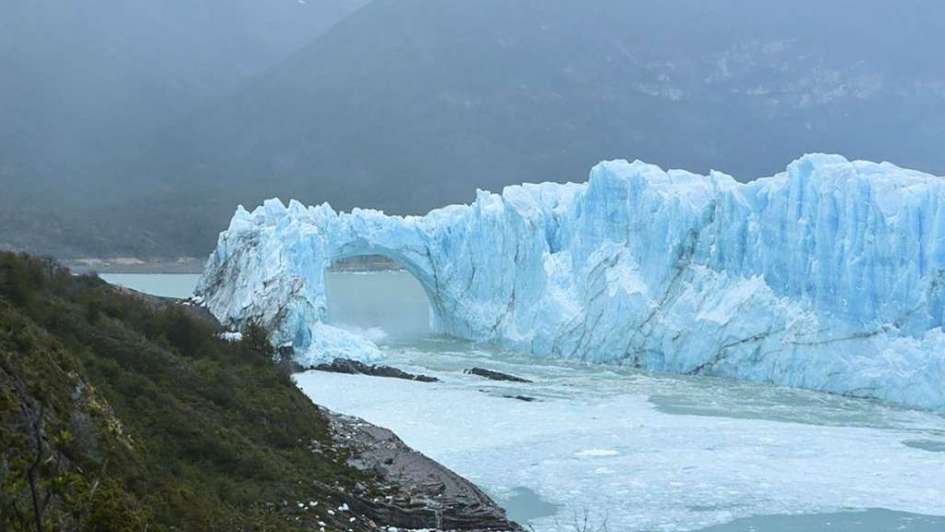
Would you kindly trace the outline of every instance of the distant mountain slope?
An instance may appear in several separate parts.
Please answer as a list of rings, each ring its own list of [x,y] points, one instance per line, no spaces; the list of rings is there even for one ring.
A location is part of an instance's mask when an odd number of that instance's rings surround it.
[[[714,167],[744,178],[770,174],[803,152],[826,151],[896,163],[937,173],[945,172],[945,87],[945,4],[932,0],[851,0],[779,2],[744,0],[668,0],[657,2],[614,0],[375,0],[263,75],[172,126],[106,171],[149,187],[106,210],[145,237],[117,236],[110,245],[123,249],[200,253],[209,248],[237,202],[254,203],[267,196],[296,197],[307,202],[329,201],[339,209],[368,205],[394,212],[420,212],[445,203],[470,200],[475,187],[496,189],[511,182],[583,178],[584,169],[602,158],[629,157],[702,172]]]
[[[127,216],[116,225],[113,204],[142,197],[142,181],[123,170],[163,127],[224,94],[282,60],[361,5],[367,0],[321,0],[307,3],[296,0],[98,0],[91,2],[52,0],[6,0],[0,3],[0,188],[0,245],[62,255],[110,253],[119,247],[126,252],[154,252],[157,245],[128,206],[117,209]],[[162,243],[174,238],[164,234]]]
[[[324,0],[307,4],[293,0],[161,0],[98,0],[92,3],[55,0],[6,0],[0,4],[0,64],[3,74],[0,88],[0,151],[3,175],[24,172],[59,182],[61,172],[81,170],[73,176],[94,174],[115,155],[115,147],[127,151],[143,140],[152,128],[208,99],[213,99],[278,62],[359,6],[365,0]]]
[[[469,201],[476,186],[494,189],[512,182],[581,178],[585,168],[602,158],[629,157],[700,171],[717,168],[745,177],[767,175],[806,151],[833,151],[945,172],[945,121],[932,118],[945,115],[945,63],[937,57],[945,45],[945,5],[932,1],[862,2],[850,0],[790,2],[672,0],[660,2],[528,0],[377,0],[229,99],[218,102],[210,112],[178,125],[145,162],[169,162],[162,174],[171,192],[196,187],[199,197],[251,202],[277,194],[341,207],[372,206],[395,212],[420,212],[448,202]]]

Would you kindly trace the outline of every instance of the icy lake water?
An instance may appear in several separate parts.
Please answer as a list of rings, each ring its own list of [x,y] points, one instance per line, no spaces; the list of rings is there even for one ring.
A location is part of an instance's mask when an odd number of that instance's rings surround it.
[[[122,286],[145,293],[165,297],[186,298],[192,296],[200,275],[194,274],[150,274],[144,273],[122,274],[103,274],[98,275],[104,280],[109,283]]]
[[[407,443],[480,485],[509,510],[511,516],[541,531],[570,532],[586,515],[593,531],[605,522],[609,532],[707,530],[718,532],[786,532],[823,530],[865,532],[945,530],[945,416],[812,392],[716,379],[653,375],[618,367],[542,360],[431,335],[427,329],[428,307],[422,288],[405,272],[328,273],[329,316],[332,322],[360,332],[379,342],[387,355],[386,364],[440,378],[442,382],[429,384],[394,379],[309,372],[295,376],[300,386],[315,402],[392,429]],[[495,382],[462,373],[475,365],[532,379],[532,384]],[[169,284],[183,280],[148,279],[143,285],[136,278],[132,288],[167,292]],[[531,403],[513,398],[519,395],[537,399]]]

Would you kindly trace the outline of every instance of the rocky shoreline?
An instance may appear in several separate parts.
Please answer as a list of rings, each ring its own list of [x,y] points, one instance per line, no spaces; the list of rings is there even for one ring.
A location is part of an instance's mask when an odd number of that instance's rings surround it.
[[[473,532],[522,531],[522,527],[508,519],[504,510],[472,483],[433,460],[407,446],[390,430],[373,425],[359,418],[339,414],[320,407],[321,412],[330,419],[335,446],[349,451],[348,465],[374,476],[386,487],[391,489],[390,494],[371,496],[364,487],[361,493],[348,494],[351,511],[367,516],[374,521],[399,528]]]
[[[132,257],[77,257],[61,259],[61,263],[75,273],[142,274],[203,274],[207,257],[183,257],[146,258]],[[332,264],[330,270],[337,272],[364,272],[402,270],[402,266],[387,257],[376,255],[368,255],[341,259]]]
[[[72,271],[78,273],[105,273],[128,274],[134,273],[147,274],[199,274],[203,272],[206,258],[193,257],[179,257],[144,259],[133,257],[80,257],[63,259],[60,261]]]

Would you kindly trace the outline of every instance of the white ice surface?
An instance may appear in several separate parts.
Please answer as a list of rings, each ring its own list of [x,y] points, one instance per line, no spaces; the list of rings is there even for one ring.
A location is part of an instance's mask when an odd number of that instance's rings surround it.
[[[519,487],[528,487],[547,501],[561,505],[558,514],[532,522],[538,531],[571,531],[570,520],[588,508],[594,526],[606,518],[609,530],[679,531],[696,529],[750,515],[830,512],[845,509],[876,508],[945,516],[945,455],[905,446],[904,441],[925,437],[945,440],[945,419],[935,415],[891,409],[862,400],[848,400],[751,384],[736,390],[723,381],[658,378],[601,369],[543,365],[536,368],[508,365],[497,368],[537,380],[535,385],[493,383],[460,373],[460,367],[491,362],[478,360],[433,370],[418,365],[406,367],[440,377],[445,382],[428,384],[390,379],[311,372],[295,376],[300,386],[315,402],[393,429],[404,441],[481,485],[499,499]],[[722,416],[665,414],[650,398],[660,396],[686,397],[695,405],[714,405]],[[541,401],[528,403],[501,397],[505,393],[536,395]],[[414,362],[431,355],[416,354]],[[808,419],[827,424],[807,424]]]
[[[255,319],[274,329],[276,342],[292,342],[305,362],[341,355],[369,359],[380,356],[372,341],[323,324],[326,315],[325,268],[337,258],[380,253],[400,262],[422,284],[430,300],[436,331],[550,357],[615,363],[659,371],[732,377],[880,399],[911,406],[945,410],[945,203],[945,180],[885,163],[852,162],[835,155],[813,154],[792,162],[784,173],[743,184],[717,171],[704,176],[628,161],[603,162],[592,168],[587,184],[543,184],[506,187],[501,194],[478,191],[475,202],[436,210],[422,217],[397,217],[370,210],[336,213],[328,204],[312,207],[270,200],[250,213],[240,207],[220,239],[197,291],[213,313],[230,327]]]

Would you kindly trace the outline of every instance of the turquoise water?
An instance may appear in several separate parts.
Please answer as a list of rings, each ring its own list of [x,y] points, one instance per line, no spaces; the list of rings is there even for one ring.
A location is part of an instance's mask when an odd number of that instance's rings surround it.
[[[559,511],[560,505],[550,503],[541,498],[539,494],[527,487],[512,488],[511,492],[500,498],[502,505],[505,509],[510,519],[520,523],[526,523],[538,519],[556,515]]]
[[[705,528],[702,532],[805,532],[822,531],[845,532],[892,532],[897,531],[920,532],[945,532],[945,518],[912,514],[878,509],[869,510],[807,515],[783,516],[772,515],[743,518],[726,524]]]
[[[100,274],[99,277],[109,283],[132,289],[144,293],[163,297],[186,298],[192,296],[200,275],[196,274]]]
[[[945,438],[937,440],[922,440],[924,439],[916,440],[908,440],[903,442],[904,445],[914,448],[924,450],[930,452],[945,453]]]
[[[376,336],[381,330],[384,338],[369,335],[373,341],[409,341],[429,334],[429,303],[423,290],[410,274],[404,271],[387,271],[383,272],[326,272],[326,286],[328,305],[328,321],[335,325],[361,332],[373,331]]]

